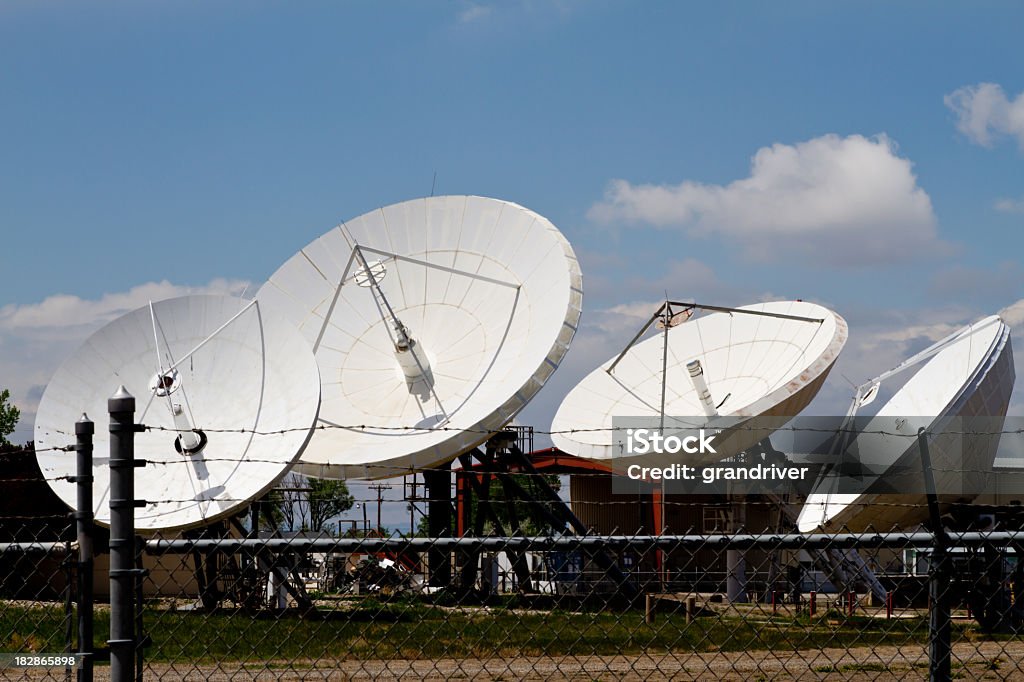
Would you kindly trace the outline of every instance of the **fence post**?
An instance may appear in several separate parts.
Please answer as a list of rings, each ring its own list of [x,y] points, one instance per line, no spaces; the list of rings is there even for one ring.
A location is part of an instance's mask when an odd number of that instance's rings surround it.
[[[926,433],[924,428],[919,428],[918,433],[918,440],[928,504],[931,530],[934,538],[933,552],[929,569],[929,682],[947,682],[951,680],[951,618],[948,589],[949,585],[949,567],[946,537],[941,521],[931,465]]]
[[[109,647],[111,660],[110,675],[112,682],[133,682],[135,678],[135,649],[136,645],[134,601],[135,576],[134,487],[134,425],[135,400],[123,385],[108,401],[110,441],[110,558],[110,602],[111,610]]]
[[[135,658],[135,682],[143,682],[145,636],[143,627],[144,578],[148,573],[143,566],[143,558],[144,538],[136,536],[134,545],[135,555],[135,582],[134,586],[135,602],[135,635],[136,639]]]
[[[75,425],[77,462],[75,480],[77,491],[77,506],[73,516],[76,520],[78,549],[78,588],[77,592],[79,665],[76,679],[80,682],[91,682],[93,678],[93,636],[94,632],[93,609],[94,600],[93,577],[94,568],[93,549],[93,448],[94,424],[84,413]]]
[[[935,548],[929,573],[930,612],[929,617],[929,636],[930,682],[946,682],[951,680],[951,617],[948,594],[948,559],[945,547],[939,541]]]
[[[451,537],[452,496],[451,487],[451,474],[450,463],[423,472],[428,501],[428,531],[431,538]],[[429,575],[428,582],[431,587],[442,588],[450,586],[452,577],[450,553],[448,549],[433,549],[428,552],[428,563]],[[415,529],[410,529],[410,536],[415,535]]]
[[[75,606],[76,598],[72,593],[76,591],[75,584],[75,579],[77,571],[77,561],[72,561],[72,543],[69,539],[64,544],[65,551],[60,565],[64,570],[65,585],[64,590],[65,622],[65,645],[63,653],[71,654],[74,647],[73,640],[73,635],[75,615]],[[72,666],[65,666],[66,679],[70,681]],[[75,476],[69,476],[70,481]]]

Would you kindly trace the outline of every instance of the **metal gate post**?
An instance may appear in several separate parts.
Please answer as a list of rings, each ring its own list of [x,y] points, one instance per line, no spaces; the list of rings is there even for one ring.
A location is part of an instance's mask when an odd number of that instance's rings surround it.
[[[136,505],[134,494],[134,431],[135,400],[123,385],[107,402],[110,419],[110,542],[110,599],[111,611],[109,647],[111,660],[110,673],[112,682],[133,682],[135,678],[135,653],[136,643],[134,602],[135,598],[135,554],[134,509]]]
[[[94,515],[93,508],[93,475],[92,471],[94,424],[84,413],[75,425],[77,462],[77,468],[74,480],[77,490],[77,502],[75,515],[77,530],[78,556],[78,588],[77,592],[78,626],[78,636],[77,649],[79,656],[77,675],[78,682],[93,682],[93,636],[94,632],[93,609],[94,602],[93,573],[94,569],[93,544]]]

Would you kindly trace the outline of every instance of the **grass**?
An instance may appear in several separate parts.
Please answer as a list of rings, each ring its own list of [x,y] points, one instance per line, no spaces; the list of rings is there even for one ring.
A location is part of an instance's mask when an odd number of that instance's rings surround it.
[[[281,616],[222,612],[208,613],[171,611],[147,607],[144,614],[145,634],[151,638],[144,657],[151,661],[195,663],[233,661],[265,667],[276,661],[328,659],[416,659],[619,654],[764,650],[812,650],[827,646],[836,647],[923,644],[927,641],[927,624],[923,618],[889,621],[857,617],[830,624],[827,619],[783,618],[773,621],[747,622],[730,614],[699,618],[688,626],[682,614],[658,614],[655,624],[645,624],[643,612],[598,610],[590,612],[519,610],[503,605],[489,609],[458,609],[412,601],[379,601],[371,598],[354,601],[341,601],[308,619],[291,613]],[[0,651],[62,651],[65,624],[61,605],[27,607],[0,603]],[[109,627],[109,612],[105,610],[96,613],[96,644],[103,647]],[[954,640],[962,629],[968,626],[955,624]]]
[[[881,663],[875,662],[868,662],[866,663],[855,663],[838,665],[834,664],[814,667],[813,672],[830,673],[855,672],[884,672],[888,670],[887,666]]]

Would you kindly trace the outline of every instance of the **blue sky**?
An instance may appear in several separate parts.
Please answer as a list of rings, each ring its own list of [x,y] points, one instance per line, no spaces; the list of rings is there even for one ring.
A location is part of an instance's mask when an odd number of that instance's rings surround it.
[[[232,3],[168,2],[6,2],[0,6],[0,265],[6,280],[0,300],[0,386],[9,386],[27,415],[17,436],[28,439],[33,406],[54,368],[98,324],[159,294],[258,287],[289,255],[338,222],[380,206],[428,194],[436,171],[436,193],[488,195],[518,202],[548,217],[565,232],[582,259],[586,290],[584,326],[561,371],[525,414],[542,429],[569,386],[628,340],[638,313],[665,293],[736,305],[771,296],[825,301],[850,321],[851,339],[838,370],[864,381],[953,326],[1006,308],[1016,331],[1024,325],[1024,137],[1023,6],[1010,2],[967,3],[649,3],[561,2]],[[829,399],[838,406],[850,390],[835,374]]]
[[[885,293],[898,278],[909,304],[928,303],[927,287],[916,285],[951,264],[988,269],[1024,245],[1019,216],[996,213],[993,201],[1021,196],[1022,155],[1012,142],[985,149],[960,136],[942,97],[964,85],[994,81],[1013,95],[1022,89],[1019,9],[1009,4],[924,10],[925,5],[740,4],[697,12],[676,3],[505,3],[305,4],[300,12],[276,3],[86,3],[78,6],[14,2],[0,10],[5,163],[0,168],[5,247],[2,259],[10,302],[29,303],[59,292],[94,297],[154,279],[197,285],[217,276],[262,282],[290,252],[337,221],[384,204],[428,193],[436,170],[438,193],[474,193],[513,199],[548,216],[583,250],[602,250],[609,238],[587,220],[587,211],[614,177],[637,183],[727,183],[747,175],[752,154],[772,143],[793,144],[827,134],[889,135],[932,200],[940,235],[958,248],[950,257],[913,267],[888,268],[872,277],[847,272],[810,281],[799,268],[730,268],[730,281],[762,288],[767,280],[806,295],[829,298]],[[669,249],[730,266],[729,247],[710,239],[688,242],[650,229],[618,234],[640,253]],[[155,264],[154,253],[176,250],[173,269]]]

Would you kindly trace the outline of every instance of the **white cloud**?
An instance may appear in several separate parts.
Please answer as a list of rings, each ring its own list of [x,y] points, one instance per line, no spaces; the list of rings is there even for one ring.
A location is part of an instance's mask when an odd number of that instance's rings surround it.
[[[993,203],[996,211],[1007,213],[1024,213],[1024,198],[1020,199],[1016,199],[1002,198]]]
[[[1000,85],[992,83],[980,83],[976,85],[965,86],[944,97],[944,103],[957,115],[957,129],[972,141],[982,146],[991,147],[996,137],[1004,135],[1014,137],[1024,150],[1024,91],[1010,100]]]
[[[493,7],[474,3],[470,3],[461,10],[457,16],[459,23],[466,24],[477,22],[486,18],[493,13]]]
[[[923,320],[910,325],[893,329],[877,331],[861,343],[862,348],[873,353],[883,348],[893,349],[898,347],[900,356],[907,356],[916,352],[910,348],[914,342],[926,343],[934,343],[948,336],[963,326],[960,321],[952,322],[933,321]]]
[[[615,305],[610,307],[596,310],[586,326],[591,327],[613,337],[621,337],[622,347],[645,324],[664,302],[663,300],[652,300],[650,301],[637,301]]]
[[[1021,299],[999,311],[999,315],[1007,325],[1016,330],[1024,335],[1024,299]]]
[[[910,161],[897,155],[895,144],[883,135],[875,137],[826,135],[793,145],[777,144],[759,149],[752,158],[750,176],[723,186],[687,181],[674,185],[634,185],[622,179],[611,182],[602,201],[591,207],[588,217],[602,223],[620,222],[683,229],[693,236],[719,235],[736,244],[744,257],[751,260],[785,262],[795,259],[840,266],[851,266],[902,261],[920,254],[949,248],[938,239],[934,212],[928,194],[918,186]]]
[[[578,0],[504,0],[500,2],[493,0],[461,0],[455,15],[455,25],[462,28],[473,27],[486,27],[491,30],[498,29],[504,31],[508,35],[518,35],[521,30],[545,30],[563,23],[579,11],[588,8],[588,3]]]
[[[29,334],[45,334],[47,329],[64,329],[81,326],[99,326],[152,301],[192,294],[217,294],[238,295],[249,286],[248,281],[216,279],[206,285],[195,287],[176,285],[164,280],[160,282],[151,282],[136,286],[125,292],[109,293],[95,300],[84,299],[73,295],[59,294],[48,297],[39,303],[22,305],[10,304],[0,307],[0,331],[20,330]]]
[[[250,286],[247,281],[216,279],[203,286],[182,286],[165,281],[145,283],[123,292],[109,293],[95,299],[86,299],[61,293],[32,304],[7,304],[0,309],[0,387],[11,389],[12,401],[23,411],[17,430],[10,439],[13,443],[31,440],[35,412],[44,387],[59,366],[92,332],[116,318],[153,301],[190,294],[215,294],[238,295]]]

